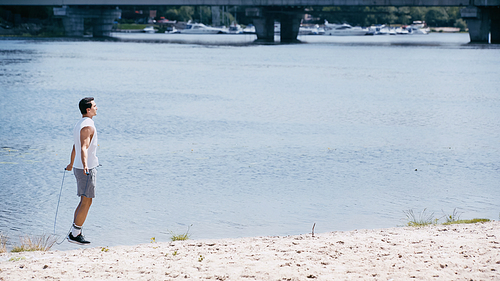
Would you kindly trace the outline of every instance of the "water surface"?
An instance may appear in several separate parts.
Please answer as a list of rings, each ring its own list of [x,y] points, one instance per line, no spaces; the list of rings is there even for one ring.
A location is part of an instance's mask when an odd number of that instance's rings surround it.
[[[192,239],[301,234],[310,232],[316,222],[315,232],[392,227],[405,224],[405,210],[434,212],[437,218],[458,208],[462,218],[499,218],[500,208],[500,141],[500,49],[494,45],[470,45],[467,34],[435,34],[417,37],[343,37],[301,36],[303,44],[271,45],[252,44],[252,36],[170,37],[165,34],[144,35],[115,35],[122,40],[0,40],[0,231],[10,236],[14,245],[18,235],[52,233],[61,184],[64,179],[56,231],[62,238],[71,225],[73,211],[78,202],[74,176],[63,170],[68,163],[72,145],[71,130],[80,117],[77,105],[81,97],[94,96],[99,109],[95,121],[100,141],[97,196],[84,226],[84,233],[94,246],[128,245],[149,242],[151,237],[168,242],[171,232],[184,233],[189,226]],[[64,242],[55,249],[72,249],[73,245]]]

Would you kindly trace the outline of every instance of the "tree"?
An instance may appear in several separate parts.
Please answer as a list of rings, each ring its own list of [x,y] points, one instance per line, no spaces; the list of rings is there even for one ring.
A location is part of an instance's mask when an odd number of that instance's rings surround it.
[[[424,21],[425,19],[425,15],[427,11],[428,8],[422,7],[410,7],[410,24],[414,21]]]
[[[460,28],[460,31],[466,31],[467,27],[466,21],[461,18],[460,18],[458,19],[457,19],[454,25],[456,27]]]
[[[193,17],[194,11],[194,7],[190,6],[181,6],[178,12],[179,14],[179,19],[177,20],[184,21],[188,21],[192,19]]]
[[[429,9],[425,15],[425,20],[427,24],[427,25],[435,27],[442,26],[448,26],[449,24],[449,18],[448,14],[444,8],[438,7],[432,7],[434,8],[429,8]]]

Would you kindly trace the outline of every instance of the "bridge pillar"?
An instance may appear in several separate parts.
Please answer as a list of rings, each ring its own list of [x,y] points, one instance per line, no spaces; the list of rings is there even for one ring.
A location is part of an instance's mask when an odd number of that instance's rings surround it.
[[[93,33],[93,37],[109,37],[113,28],[113,24],[115,20],[121,17],[121,10],[117,9],[99,9],[94,11],[95,17],[92,21]]]
[[[83,17],[79,17],[73,16],[75,17],[66,17],[62,19],[65,32],[65,35],[71,37],[82,37],[84,33],[84,19]]]
[[[84,33],[84,18],[85,18],[83,13],[81,13],[81,9],[77,9],[69,8],[66,5],[61,8],[53,8],[54,16],[59,17],[57,18],[62,18],[63,25],[65,30],[65,35],[72,37],[82,37]]]
[[[257,41],[268,42],[274,42],[274,19],[273,14],[269,13],[268,8],[263,7],[259,8],[247,8],[245,12],[246,12],[246,16],[253,18],[253,23],[255,27],[257,37]]]
[[[295,42],[299,42],[297,38],[299,31],[301,21],[301,17],[300,10],[295,9],[291,9],[282,14],[280,22],[281,24],[281,32],[280,36],[281,42],[287,42],[285,43]]]
[[[280,38],[281,42],[299,42],[297,38],[299,31],[301,20],[301,16],[304,12],[303,8],[285,7],[262,7],[258,8],[246,8],[246,17],[253,17],[253,21],[256,31],[257,41],[274,42],[274,22],[276,18],[280,21]]]
[[[491,43],[494,44],[500,44],[500,8],[496,7],[498,8],[490,8],[491,26]]]
[[[220,26],[221,24],[220,10],[220,6],[211,6],[212,18],[212,25],[215,26]]]
[[[269,42],[274,42],[274,19],[270,16],[266,16],[268,17],[256,18],[253,21],[255,27],[257,38],[258,41]]]
[[[489,11],[485,8],[478,7],[474,6],[470,6],[461,10],[461,16],[466,20],[469,31],[469,34],[471,43],[489,43],[490,23]]]
[[[92,9],[64,6],[61,8],[54,8],[53,10],[56,17],[62,18],[66,36],[77,37],[82,37],[84,34],[84,19],[88,18],[92,19],[92,28],[94,37],[105,37],[110,36],[114,20],[121,17],[121,10],[117,9],[96,8]]]

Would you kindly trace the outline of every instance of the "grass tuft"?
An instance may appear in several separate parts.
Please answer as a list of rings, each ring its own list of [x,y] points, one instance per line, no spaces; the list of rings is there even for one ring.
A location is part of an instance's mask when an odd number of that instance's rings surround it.
[[[10,251],[13,252],[38,251],[48,251],[55,244],[56,240],[55,236],[51,235],[43,235],[39,236],[35,236],[31,237],[31,236],[20,237],[21,245],[17,246],[16,246]]]
[[[170,232],[172,236],[170,237],[171,241],[181,241],[188,240],[190,237],[189,230],[192,225],[190,225],[187,230],[186,233],[180,234],[176,234],[171,231]]]
[[[434,213],[428,214],[426,214],[426,208],[417,216],[411,209],[403,212],[407,215],[406,216],[408,221],[406,226],[420,227],[429,225],[437,223],[438,219],[434,218]]]
[[[411,210],[403,211],[406,215],[408,221],[406,226],[420,227],[433,224],[438,224],[439,219],[434,218],[434,213],[426,214],[426,208],[421,213],[417,215]],[[490,219],[480,219],[478,218],[466,220],[461,220],[460,215],[455,207],[451,215],[444,214],[444,219],[445,217],[446,222],[442,223],[443,225],[460,224],[469,224],[473,223],[486,222],[490,221]]]
[[[446,223],[444,224],[451,224],[460,220],[460,214],[458,214],[457,209],[456,207],[453,211],[454,212],[450,215],[446,215],[446,213],[444,216],[446,220]],[[444,211],[443,212],[444,214]]]

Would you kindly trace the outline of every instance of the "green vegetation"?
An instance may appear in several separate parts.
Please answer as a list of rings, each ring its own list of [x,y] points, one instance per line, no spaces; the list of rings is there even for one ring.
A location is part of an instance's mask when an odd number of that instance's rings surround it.
[[[190,237],[189,230],[192,225],[190,225],[187,230],[186,233],[180,234],[176,234],[171,231],[170,232],[172,236],[170,237],[171,241],[181,241],[188,240]]]
[[[465,20],[461,18],[460,18],[456,19],[456,20],[454,24],[454,27],[460,28],[461,33],[462,32],[465,32],[467,28],[467,25]]]
[[[2,6],[0,9],[0,36],[12,36],[35,37],[35,36],[42,37],[49,37],[64,36],[64,29],[61,19],[54,16],[52,6],[37,7],[35,6]],[[15,16],[20,16],[22,20],[21,22],[15,20]]]
[[[15,252],[36,251],[48,251],[55,244],[56,240],[55,236],[49,235],[43,235],[39,236],[35,236],[31,237],[31,236],[20,237],[21,243],[19,246],[15,246],[12,250],[11,252]]]
[[[378,24],[401,25],[406,25],[410,24],[414,21],[426,21],[430,27],[458,27],[465,31],[466,27],[465,21],[461,17],[460,10],[464,7],[401,7],[387,6],[383,7],[371,6],[345,6],[323,7],[316,6],[307,8],[306,13],[312,15],[312,20],[306,23],[313,23],[322,24],[325,19],[332,23],[342,23],[346,22],[353,25],[368,26]],[[186,22],[190,20],[212,25],[212,8],[207,6],[148,6],[136,7],[121,7],[123,16],[119,23],[132,23],[131,19],[126,17],[126,13],[137,16],[135,11],[140,10],[156,10],[156,19],[164,18],[166,19]],[[233,6],[220,6],[219,13],[222,24],[227,26],[232,22],[237,20],[240,23],[247,24],[252,23],[252,19],[246,16],[245,7]]]
[[[444,214],[445,220],[446,218],[446,223],[450,223],[458,221],[460,218],[460,213],[459,215],[456,208],[455,208],[452,213],[453,214],[449,215]]]
[[[404,211],[406,215],[408,221],[407,225],[417,227],[424,226],[432,224],[437,224],[438,219],[434,219],[434,213],[428,214],[426,214],[426,209],[423,210],[418,216],[410,209],[411,210]]]
[[[438,224],[439,219],[434,217],[434,213],[428,214],[426,212],[426,207],[422,212],[417,215],[411,209],[403,212],[406,214],[407,221],[407,226],[418,227],[434,224]],[[456,208],[455,208],[452,214],[443,216],[446,221],[442,223],[443,225],[460,224],[466,224],[482,222],[487,222],[491,220],[487,219],[483,219],[477,218],[473,219],[461,220]]]
[[[341,23],[346,22],[353,25],[368,26],[378,24],[399,24],[406,25],[410,24],[414,21],[425,21],[431,27],[458,27],[465,30],[466,26],[461,17],[460,11],[463,7],[395,7],[391,6],[387,7],[374,7],[352,6],[340,7],[327,7],[315,8],[314,13],[321,18],[333,23]]]
[[[316,6],[307,8],[306,12],[312,16],[315,23],[322,23],[325,19],[333,23],[340,23],[345,22],[355,25],[368,26],[376,24],[410,24],[414,21],[426,21],[430,27],[458,27],[463,28],[465,23],[461,18],[460,11],[463,7],[423,7],[365,6],[343,6],[323,7]],[[186,22],[190,20],[212,25],[212,6],[159,6],[121,6],[122,18],[117,20],[121,24],[132,24],[148,18],[150,9],[156,11],[156,20],[163,18],[171,20]],[[26,19],[38,19],[50,24],[60,26],[62,20],[53,16],[53,6],[38,7],[30,6],[1,6],[0,11],[0,24],[11,25],[13,15],[17,14]],[[252,19],[246,16],[245,7],[235,6],[220,6],[218,12],[223,25],[228,26],[233,20],[245,24],[251,23]]]
[[[171,233],[172,235],[171,237],[171,241],[181,241],[188,240],[190,236],[188,233],[181,234],[177,234]]]
[[[155,244],[156,244],[156,239],[157,238],[153,237],[151,238],[150,239],[150,243]],[[159,248],[157,247],[153,247],[153,249]]]
[[[120,23],[115,25],[116,29],[121,30],[141,30],[150,25],[146,24],[125,23]]]
[[[463,7],[400,7],[388,6],[384,7],[368,6],[336,6],[334,7],[310,7],[305,11],[313,17],[306,23],[313,23],[322,24],[325,19],[332,23],[342,23],[346,22],[353,25],[368,26],[378,24],[401,25],[406,25],[410,24],[414,21],[426,21],[430,27],[458,27],[462,30],[466,29],[465,21],[461,19],[460,10]],[[136,15],[135,10],[156,10],[156,20],[163,18],[167,19],[186,22],[190,20],[210,25],[212,25],[212,11],[211,7],[203,6],[147,6],[141,7],[122,7],[122,19],[119,20],[120,23],[133,23],[134,21],[127,17],[126,14]],[[246,16],[244,7],[232,6],[221,6],[219,13],[222,24],[227,26],[232,22],[237,20],[240,23],[247,24],[252,23],[252,19]]]
[[[454,212],[450,215],[444,215],[446,222],[443,223],[443,225],[460,224],[468,224],[482,222],[487,222],[491,220],[487,219],[482,219],[478,218],[462,220],[460,218],[460,213],[459,215],[456,208],[452,211]]]
[[[460,224],[469,224],[481,222],[488,222],[491,220],[487,219],[483,219],[475,218],[476,219],[463,220],[459,220],[451,222],[447,222],[443,223],[443,225]]]
[[[163,18],[173,21],[187,22],[191,20],[196,22],[200,22],[205,24],[212,25],[212,6],[143,6],[143,10],[156,10],[156,20]],[[235,16],[242,22],[247,23],[251,23],[251,19],[245,17],[245,8],[236,6],[221,6],[219,10],[220,19],[223,25],[228,26],[234,21],[236,21]],[[120,22],[130,22],[125,16],[130,9],[134,9],[134,11],[142,9],[139,7],[124,7],[122,7],[122,18]]]

